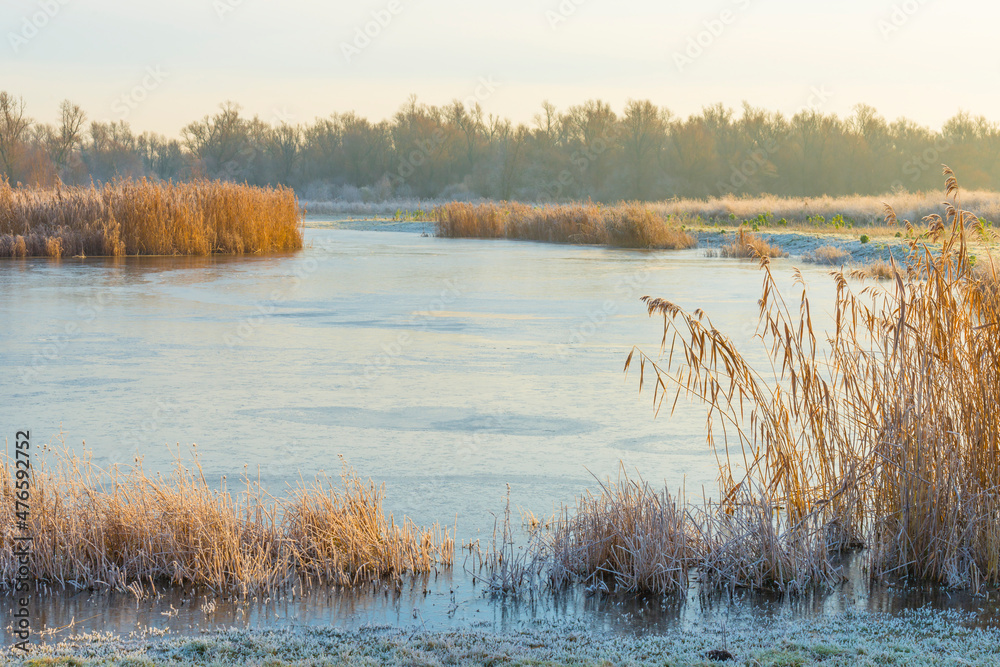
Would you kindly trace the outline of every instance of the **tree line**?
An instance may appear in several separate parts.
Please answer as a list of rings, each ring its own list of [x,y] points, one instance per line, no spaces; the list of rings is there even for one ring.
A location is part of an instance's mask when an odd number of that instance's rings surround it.
[[[962,111],[935,130],[902,118],[890,122],[869,105],[857,105],[848,118],[808,108],[790,116],[745,104],[738,112],[718,103],[684,119],[649,101],[630,101],[621,114],[597,99],[561,111],[546,101],[531,123],[517,123],[458,101],[446,106],[428,106],[411,97],[391,119],[373,122],[352,112],[338,113],[307,123],[271,122],[243,115],[239,106],[228,101],[214,114],[184,126],[176,138],[135,130],[125,121],[91,121],[77,104],[62,102],[56,123],[37,122],[29,116],[23,99],[0,91],[0,177],[28,185],[101,183],[120,176],[181,180],[200,178],[289,186],[308,199],[380,200],[394,198],[493,199],[535,201],[597,200],[605,201],[771,194],[793,196],[880,194],[893,190],[928,191],[938,187],[940,164],[946,162],[962,175],[963,184],[974,189],[1000,190],[1000,125]]]

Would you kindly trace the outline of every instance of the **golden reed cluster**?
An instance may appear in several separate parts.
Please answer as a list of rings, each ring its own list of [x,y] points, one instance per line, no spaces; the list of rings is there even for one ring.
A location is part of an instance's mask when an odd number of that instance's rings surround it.
[[[535,206],[507,202],[478,204],[452,203],[439,208],[433,213],[437,219],[437,234],[443,237],[496,238],[517,239],[561,243],[589,244],[631,248],[670,249],[692,248],[697,244],[697,239],[683,229],[680,225],[668,220],[642,203],[624,203],[612,206],[589,203],[582,204]]]
[[[437,526],[422,530],[406,519],[399,523],[383,511],[383,489],[345,469],[340,486],[323,477],[295,488],[280,499],[268,494],[255,479],[243,478],[239,492],[208,484],[196,459],[192,470],[178,461],[172,476],[147,476],[140,464],[104,470],[85,460],[56,453],[47,467],[35,463],[32,477],[29,532],[33,536],[31,576],[53,588],[90,588],[131,592],[140,598],[165,585],[201,585],[218,593],[249,595],[317,584],[344,586],[399,580],[405,574],[429,573],[438,565],[450,566],[454,556],[454,538]],[[0,518],[0,586],[10,586],[19,565],[11,547],[16,526],[12,512]],[[0,470],[0,497],[7,507],[14,507],[13,463],[8,457]]]
[[[731,586],[801,590],[813,584],[839,581],[839,554],[861,547],[872,576],[899,576],[969,588],[1000,584],[1000,411],[992,409],[1000,400],[1000,283],[994,262],[975,262],[968,243],[996,244],[998,235],[975,215],[961,208],[955,174],[946,169],[948,202],[943,215],[926,216],[930,238],[910,240],[910,255],[904,263],[891,265],[892,281],[855,290],[843,271],[835,271],[834,329],[820,340],[814,331],[810,301],[800,274],[801,297],[791,304],[783,300],[766,256],[761,258],[764,277],[758,333],[772,358],[768,369],[756,369],[702,311],[688,312],[664,299],[645,298],[651,315],[663,316],[664,332],[659,356],[633,349],[625,368],[640,367],[640,387],[652,377],[656,402],[670,405],[680,393],[705,401],[711,415],[709,439],[720,458],[720,496],[699,507],[627,479],[596,496],[581,499],[575,515],[565,515],[556,533],[554,572],[593,578],[608,572],[625,589],[677,590],[686,585],[688,571],[697,570],[699,580]],[[894,211],[887,208],[886,223],[898,225]]]
[[[762,257],[777,258],[789,255],[779,247],[766,241],[758,235],[741,226],[736,233],[736,237],[731,241],[719,247],[716,252],[719,256],[728,258],[755,259]]]
[[[257,254],[300,249],[303,243],[302,218],[294,192],[288,188],[261,188],[220,181],[200,181],[181,183],[121,179],[100,187],[58,187],[50,189],[12,187],[6,182],[0,182],[0,257],[36,257],[158,255]]]

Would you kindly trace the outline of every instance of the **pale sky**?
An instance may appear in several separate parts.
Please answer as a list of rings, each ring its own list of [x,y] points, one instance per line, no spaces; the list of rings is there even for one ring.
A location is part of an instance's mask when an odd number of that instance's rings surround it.
[[[3,0],[0,6],[0,89],[25,97],[31,117],[52,123],[63,98],[79,103],[93,120],[128,120],[134,128],[177,136],[182,125],[215,111],[222,101],[232,100],[269,121],[309,122],[332,112],[355,111],[374,120],[390,117],[411,94],[431,105],[478,97],[485,111],[528,123],[546,98],[562,109],[595,97],[608,101],[619,113],[629,98],[649,99],[683,117],[719,101],[738,110],[742,101],[791,114],[810,103],[824,111],[847,115],[856,103],[871,104],[890,120],[902,115],[934,128],[961,109],[1000,121],[1000,50],[996,45],[1000,3],[983,0],[716,0],[712,2],[579,0],[363,0],[356,2],[312,0],[176,0],[161,2],[94,0]],[[355,35],[367,25],[374,36],[367,45]]]

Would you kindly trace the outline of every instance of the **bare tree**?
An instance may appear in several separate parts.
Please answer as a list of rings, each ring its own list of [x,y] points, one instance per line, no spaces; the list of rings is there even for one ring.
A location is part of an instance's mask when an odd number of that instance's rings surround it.
[[[86,120],[86,115],[79,106],[72,103],[68,100],[64,100],[60,105],[60,124],[58,130],[51,139],[51,153],[52,159],[56,166],[61,169],[66,165],[72,152],[82,142],[82,129]]]
[[[628,104],[621,122],[621,139],[632,192],[631,197],[644,198],[648,196],[651,184],[654,180],[654,170],[667,139],[667,131],[670,115],[668,111],[661,111],[650,101],[631,100]]]
[[[252,154],[249,150],[249,122],[240,116],[241,107],[233,102],[227,102],[221,105],[219,113],[212,117],[205,116],[202,121],[191,123],[182,130],[185,145],[192,155],[203,162],[210,175],[237,180],[241,175],[245,176]]]
[[[301,127],[283,122],[275,128],[271,134],[271,140],[276,166],[278,181],[286,185],[290,184],[301,157],[302,141],[303,134]]]
[[[0,91],[0,167],[8,178],[16,179],[18,175],[16,170],[18,159],[24,152],[28,131],[33,121],[25,115],[25,104],[23,98],[16,98],[5,91]]]

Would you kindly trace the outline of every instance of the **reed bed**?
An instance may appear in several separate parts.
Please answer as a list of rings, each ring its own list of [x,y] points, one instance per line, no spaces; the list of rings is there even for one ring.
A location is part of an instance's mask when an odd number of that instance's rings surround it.
[[[816,264],[833,266],[836,265],[843,265],[851,260],[851,253],[845,249],[832,245],[825,245],[818,247],[812,251],[803,255],[803,261]]]
[[[781,257],[787,257],[789,254],[776,245],[769,243],[758,235],[740,226],[735,239],[719,247],[716,252],[720,257],[747,259],[758,259],[762,257],[776,258]]]
[[[703,594],[719,588],[801,592],[814,585],[833,586],[841,580],[841,573],[828,555],[833,534],[812,517],[791,532],[776,516],[777,498],[765,491],[753,495],[744,490],[723,504],[707,501],[700,505],[689,503],[682,491],[672,495],[666,488],[658,491],[640,479],[633,479],[622,469],[617,481],[603,481],[598,494],[588,493],[578,498],[574,507],[563,506],[540,553],[547,554],[548,580],[556,588],[581,580],[590,594],[605,592],[668,595],[682,593],[696,580]]]
[[[995,244],[998,235],[978,217],[962,208],[955,174],[945,168],[947,203],[943,215],[926,216],[928,235],[911,236],[907,259],[878,267],[878,274],[890,272],[890,283],[863,286],[855,293],[842,269],[831,271],[836,287],[834,328],[821,344],[812,324],[812,305],[800,273],[795,272],[800,298],[789,304],[781,295],[767,255],[758,254],[764,275],[757,336],[771,355],[767,370],[755,369],[703,311],[688,312],[663,299],[644,297],[650,314],[663,317],[664,331],[659,354],[652,356],[635,347],[626,361],[626,372],[638,365],[640,391],[652,380],[656,409],[675,404],[682,394],[705,402],[708,412],[708,438],[719,459],[719,497],[695,506],[680,492],[658,491],[622,472],[617,483],[603,482],[599,493],[579,497],[575,508],[563,507],[541,552],[547,555],[551,585],[582,579],[590,591],[676,593],[685,590],[695,575],[703,590],[743,588],[797,592],[842,581],[841,555],[860,548],[871,575],[975,589],[1000,584],[1000,412],[992,408],[1000,403],[1000,274],[991,256],[973,263],[968,244]],[[885,207],[885,224],[899,225],[894,209]]]
[[[837,218],[851,224],[853,229],[866,229],[871,233],[885,227],[882,203],[890,203],[901,218],[918,221],[939,211],[941,202],[938,192],[899,192],[880,196],[794,197],[773,195],[747,196],[730,195],[705,199],[681,198],[638,203],[667,221],[714,222],[728,225],[740,221],[770,220],[772,225],[783,219],[787,226],[822,229]],[[392,217],[398,211],[421,211],[430,216],[454,204],[442,200],[410,200],[402,199],[379,202],[323,201],[308,201],[309,213],[325,215],[376,216]],[[971,191],[964,194],[965,207],[978,212],[984,220],[1000,223],[1000,193],[987,191]],[[524,200],[521,205],[539,208],[547,205]]]
[[[695,564],[699,537],[699,526],[689,510],[666,491],[657,492],[640,480],[631,480],[623,470],[617,483],[602,482],[600,495],[588,494],[579,498],[574,512],[563,506],[551,537],[550,580],[557,586],[578,578],[587,583],[589,592],[607,591],[609,579],[616,590],[634,593],[653,591],[663,594],[680,592],[688,585],[688,570]]]
[[[195,457],[192,469],[178,461],[172,476],[147,476],[140,464],[103,470],[85,459],[59,454],[52,468],[36,463],[32,473],[29,533],[34,537],[30,576],[52,587],[127,591],[140,597],[166,585],[195,585],[223,594],[254,595],[307,584],[353,586],[370,582],[397,582],[406,574],[431,572],[438,565],[451,566],[454,554],[453,537],[438,527],[419,529],[406,519],[399,523],[383,511],[383,490],[345,467],[340,487],[323,478],[301,484],[285,497],[270,496],[255,479],[243,478],[240,491],[231,491],[224,481],[219,489],[209,485]],[[0,526],[0,588],[12,587],[18,566],[11,547],[16,527],[12,513],[5,513]],[[2,468],[2,497],[6,507],[14,507],[13,461],[6,456]]]
[[[880,196],[800,197],[784,197],[775,195],[745,196],[731,195],[704,200],[692,199],[679,199],[648,203],[649,207],[662,216],[677,218],[699,218],[713,221],[752,220],[768,215],[777,221],[783,219],[792,225],[816,226],[821,217],[826,223],[838,217],[853,223],[854,227],[884,226],[883,203],[890,204],[902,219],[917,221],[939,212],[941,203],[939,192],[921,192],[917,193],[899,192]],[[971,191],[965,193],[963,200],[966,207],[977,212],[982,219],[1000,223],[1000,193],[985,191]]]
[[[864,279],[891,280],[899,268],[890,261],[882,260],[869,261],[862,265],[850,270],[850,276],[854,278]]]
[[[997,268],[993,263],[970,270],[969,242],[995,243],[997,237],[981,219],[962,208],[955,174],[945,169],[948,203],[943,214],[928,217],[930,239],[912,239],[909,258],[894,267],[892,281],[853,291],[842,271],[836,271],[835,326],[822,345],[813,329],[812,306],[800,274],[796,277],[802,293],[796,303],[785,303],[766,257],[760,259],[764,274],[758,334],[771,355],[774,370],[756,370],[702,311],[688,312],[663,299],[645,298],[650,314],[664,317],[664,333],[659,356],[633,349],[625,368],[639,367],[641,389],[647,376],[654,381],[654,399],[660,406],[684,393],[704,401],[709,411],[709,440],[720,457],[720,498],[702,518],[695,548],[697,565],[727,584],[797,589],[816,581],[836,581],[836,558],[842,551],[863,546],[872,575],[908,577],[958,588],[1000,584],[1000,412],[992,408],[1000,403],[1000,310],[996,295]],[[601,544],[606,532],[596,528],[578,539]],[[898,224],[895,212],[887,206],[886,224]]]
[[[455,202],[435,209],[438,235],[444,237],[501,238],[563,243],[602,245],[630,248],[680,249],[697,246],[697,239],[678,224],[663,217],[644,204],[624,203],[613,206],[594,204],[551,205],[536,207],[515,203],[494,203],[474,204]]]
[[[179,183],[121,179],[97,188],[58,186],[54,189],[16,188],[0,181],[0,257],[34,257],[156,255],[259,254],[300,249],[303,243],[300,212],[294,192],[287,188],[261,188],[219,181]]]

